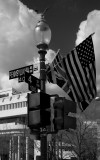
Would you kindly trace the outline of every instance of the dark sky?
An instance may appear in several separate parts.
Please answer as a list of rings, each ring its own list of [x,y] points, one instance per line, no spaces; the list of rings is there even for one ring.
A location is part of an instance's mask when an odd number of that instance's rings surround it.
[[[48,11],[46,12],[45,17],[46,20],[51,29],[52,33],[52,37],[51,42],[49,47],[54,50],[60,49],[61,53],[67,53],[71,51],[75,46],[76,34],[78,32],[79,26],[81,22],[87,19],[87,17],[88,13],[96,9],[99,10],[100,10],[100,0],[21,0],[21,2],[31,9],[37,10],[41,13],[42,12],[48,7],[50,7]]]

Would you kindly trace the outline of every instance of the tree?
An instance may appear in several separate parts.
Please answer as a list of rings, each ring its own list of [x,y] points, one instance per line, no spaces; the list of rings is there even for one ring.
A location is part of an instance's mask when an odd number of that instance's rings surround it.
[[[78,120],[77,127],[77,129],[75,130],[62,131],[57,134],[60,136],[60,140],[61,138],[61,134],[62,136],[62,141],[64,144],[65,145],[64,150],[71,150],[71,151],[74,157],[75,156],[77,155],[78,160],[86,160],[86,157],[89,160],[96,160],[97,156],[97,132],[96,125],[92,122],[88,121]]]
[[[75,130],[70,129],[65,131],[66,130],[62,130],[60,131],[56,134],[52,135],[52,139],[49,143],[49,147],[48,151],[50,160],[61,159],[65,159],[69,156],[68,155],[72,157],[77,157],[78,160],[96,160],[97,158],[97,124],[94,122],[90,121],[86,121],[86,119],[83,119],[77,118],[77,129]]]

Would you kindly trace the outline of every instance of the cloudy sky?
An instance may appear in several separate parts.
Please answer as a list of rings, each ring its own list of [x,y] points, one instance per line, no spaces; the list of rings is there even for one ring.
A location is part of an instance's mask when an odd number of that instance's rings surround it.
[[[17,80],[9,80],[9,71],[18,68],[25,66],[32,63],[33,59],[38,57],[38,53],[35,46],[34,29],[36,25],[40,18],[40,13],[44,11],[46,7],[50,7],[49,8],[45,15],[46,20],[50,27],[52,32],[52,37],[51,42],[49,47],[50,49],[47,55],[47,58],[52,59],[58,49],[60,49],[60,53],[64,55],[71,51],[74,47],[84,40],[88,35],[94,32],[93,39],[94,46],[96,59],[97,81],[97,87],[100,91],[100,62],[99,64],[100,58],[100,4],[100,0],[41,0],[4,0],[0,0],[0,87],[1,89],[9,87],[13,87],[19,89],[19,87],[25,88],[26,84],[24,83],[18,84]],[[64,94],[62,90],[55,85],[48,84],[47,89],[48,93],[51,92],[55,93],[59,91],[59,93]],[[38,13],[35,11],[38,10]]]

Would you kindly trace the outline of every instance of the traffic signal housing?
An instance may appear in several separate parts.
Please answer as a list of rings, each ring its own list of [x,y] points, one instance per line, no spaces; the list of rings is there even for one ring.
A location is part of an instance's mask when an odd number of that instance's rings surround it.
[[[63,104],[64,102],[64,128],[67,129],[71,128],[72,129],[76,129],[76,117],[75,117],[77,106],[75,102],[65,99],[64,100]]]
[[[64,129],[64,112],[63,101],[64,100],[60,97],[57,98],[56,97],[53,105],[54,109],[54,120],[53,121],[54,125],[54,129],[55,131],[59,130]]]
[[[28,93],[28,126],[31,128],[35,129],[39,129],[41,127],[45,127],[51,124],[51,119],[50,104],[50,95],[47,94],[42,92],[37,92],[39,93]]]
[[[69,113],[74,113],[75,115],[76,111],[76,103],[72,101],[65,99],[65,97],[57,97],[57,99],[56,97],[53,105],[54,109],[54,121],[53,119],[54,126],[54,130],[56,131],[66,129],[72,128],[70,129],[76,129],[76,118],[73,116],[69,115]]]

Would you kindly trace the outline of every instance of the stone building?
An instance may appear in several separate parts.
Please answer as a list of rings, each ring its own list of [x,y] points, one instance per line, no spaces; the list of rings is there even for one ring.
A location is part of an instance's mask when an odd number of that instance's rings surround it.
[[[29,129],[27,126],[27,93],[21,93],[17,91],[13,88],[11,88],[4,90],[0,90],[0,160],[30,160],[34,158],[34,143],[32,138],[31,138]]]

